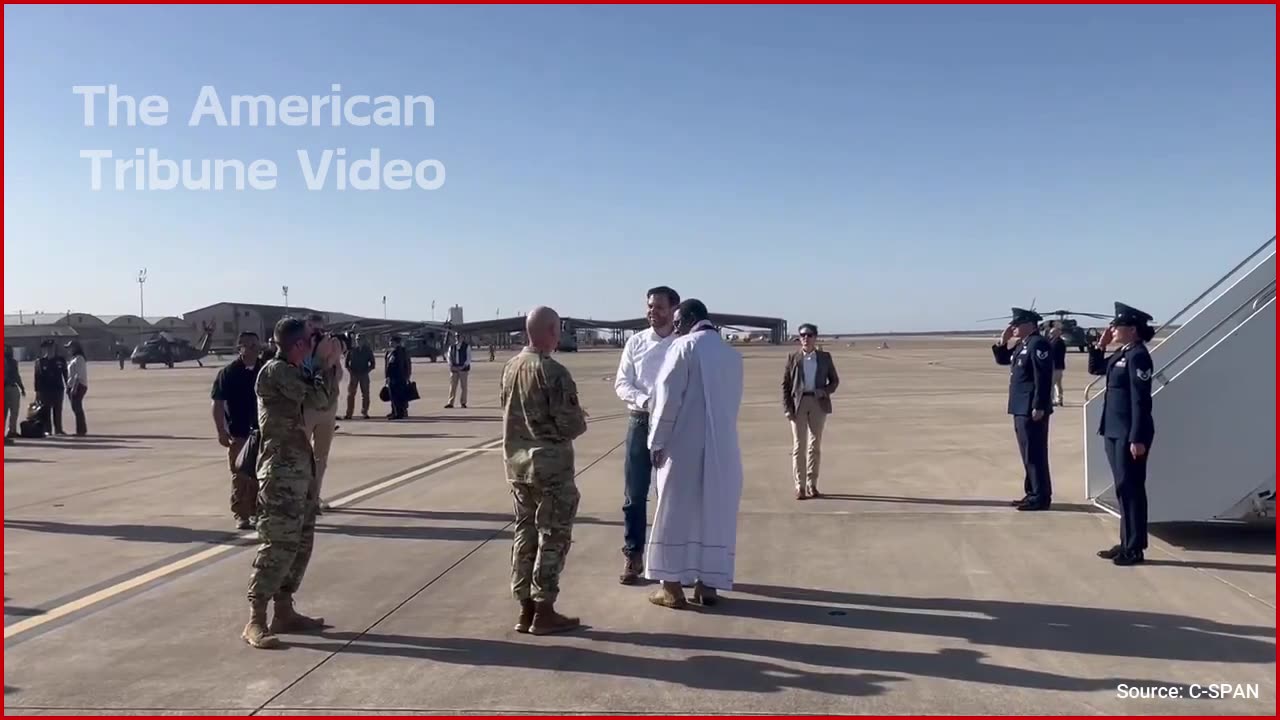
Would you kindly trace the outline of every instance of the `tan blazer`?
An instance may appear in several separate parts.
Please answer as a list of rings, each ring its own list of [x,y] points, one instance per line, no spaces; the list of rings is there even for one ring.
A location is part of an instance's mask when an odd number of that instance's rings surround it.
[[[781,386],[784,411],[788,415],[794,415],[804,392],[803,351],[797,350],[789,355],[786,364]],[[830,353],[822,350],[816,350],[817,364],[815,379],[815,389],[824,391],[824,396],[817,398],[824,413],[830,414],[832,410],[831,396],[838,388],[840,381]]]

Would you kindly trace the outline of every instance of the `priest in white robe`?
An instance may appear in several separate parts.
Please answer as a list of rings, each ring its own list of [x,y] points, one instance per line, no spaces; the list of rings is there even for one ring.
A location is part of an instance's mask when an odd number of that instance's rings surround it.
[[[674,314],[677,336],[672,342],[656,382],[649,445],[656,470],[657,502],[654,522],[645,552],[645,577],[662,582],[662,588],[650,596],[651,603],[677,609],[688,606],[682,586],[693,586],[693,601],[707,606],[716,603],[718,590],[732,590],[734,576],[737,520],[744,477],[736,427],[743,393],[743,363],[741,355],[723,340],[709,320],[705,304],[693,299],[681,303]]]

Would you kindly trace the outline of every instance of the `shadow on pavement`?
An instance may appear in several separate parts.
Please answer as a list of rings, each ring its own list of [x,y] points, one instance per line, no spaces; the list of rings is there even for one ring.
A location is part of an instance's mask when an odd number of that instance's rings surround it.
[[[233,532],[210,530],[198,530],[173,526],[124,524],[108,525],[75,524],[50,521],[5,519],[4,523],[5,529],[10,529],[59,534],[104,536],[127,541],[183,544],[190,543],[220,543],[235,539],[239,535]]]
[[[1229,663],[1275,663],[1276,644],[1252,638],[1275,638],[1275,627],[1227,624],[1196,617],[1113,609],[974,599],[901,597],[739,583],[719,612],[761,620],[963,639],[973,644],[1093,655]],[[776,598],[768,601],[744,596],[738,593]]]
[[[824,494],[820,497],[805,502],[820,502],[824,499],[901,504],[912,504],[959,507],[980,507],[1007,508],[1012,512],[1016,512],[1011,505],[1011,500],[935,498],[849,494]],[[1103,511],[1092,504],[1066,503],[1054,502],[1050,512],[1102,513]]]
[[[1274,556],[1276,551],[1276,528],[1274,522],[1263,525],[1219,524],[1209,523],[1182,523],[1154,524],[1149,527],[1149,533],[1163,541],[1182,550],[1195,551],[1241,553]]]
[[[560,645],[552,647],[508,641],[452,638],[429,638],[395,635],[365,634],[354,644],[334,643],[289,642],[293,646],[326,651],[409,658],[461,665],[536,669],[565,673],[612,675],[629,679],[661,681],[701,690],[742,691],[773,693],[788,689],[798,689],[843,696],[868,696],[882,694],[886,684],[903,680],[888,675],[814,672],[751,659],[709,655],[700,655],[681,659],[655,658],[617,654],[589,648]],[[344,641],[356,638],[354,633],[323,633],[322,637]]]

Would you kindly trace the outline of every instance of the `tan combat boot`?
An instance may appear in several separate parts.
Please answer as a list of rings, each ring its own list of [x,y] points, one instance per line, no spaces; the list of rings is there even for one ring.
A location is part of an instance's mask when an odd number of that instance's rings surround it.
[[[536,609],[536,605],[533,600],[529,599],[521,600],[521,611],[517,622],[514,628],[517,632],[524,633],[529,633],[535,617]]]
[[[312,618],[299,613],[294,609],[292,593],[280,592],[274,598],[275,608],[269,631],[273,633],[295,633],[308,632],[322,629],[326,627],[322,618]]]
[[[530,628],[530,632],[535,635],[543,635],[564,632],[576,629],[581,625],[579,618],[564,616],[554,610],[554,602],[537,602],[535,606],[535,612]]]
[[[242,638],[253,647],[266,649],[278,647],[279,639],[267,629],[267,601],[254,601],[251,606],[251,619],[242,632]]]
[[[620,583],[626,585],[634,585],[640,582],[644,567],[643,556],[638,553],[625,555],[624,567],[619,579]]]
[[[682,588],[678,582],[669,582],[663,581],[661,587],[649,596],[649,601],[656,605],[673,609],[682,609],[687,608],[688,604]]]

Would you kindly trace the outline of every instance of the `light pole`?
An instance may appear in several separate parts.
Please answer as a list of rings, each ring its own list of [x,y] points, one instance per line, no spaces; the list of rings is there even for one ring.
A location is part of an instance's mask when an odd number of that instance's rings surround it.
[[[140,270],[137,277],[137,281],[139,285],[140,301],[140,309],[139,318],[145,318],[145,313],[144,292],[143,287],[147,277],[147,270],[145,269]]]
[[[384,320],[387,320],[388,316],[387,311],[387,297],[385,294],[382,298],[382,302],[384,313]]]
[[[288,299],[289,291],[289,287],[286,285],[282,285],[282,292],[284,299],[284,303],[286,311],[289,309],[289,303]]]

